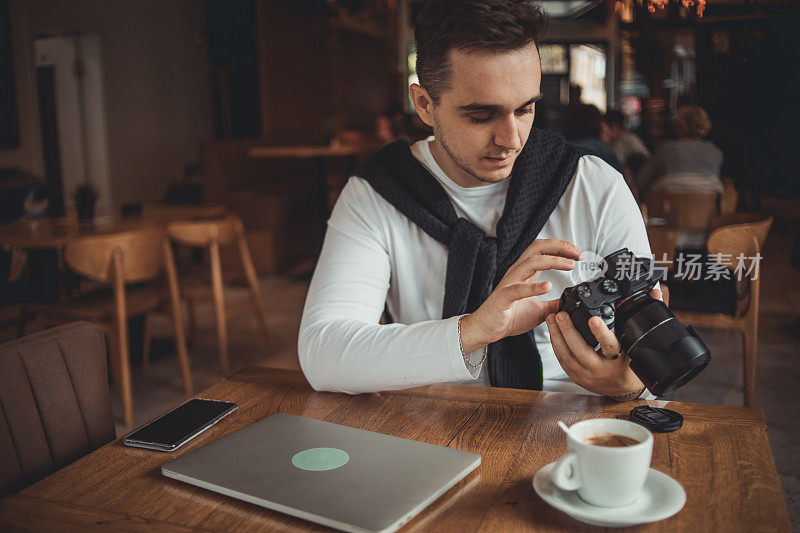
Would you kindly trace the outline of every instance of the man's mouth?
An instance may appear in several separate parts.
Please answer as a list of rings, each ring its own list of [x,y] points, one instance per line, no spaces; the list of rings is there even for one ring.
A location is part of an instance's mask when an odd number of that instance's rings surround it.
[[[513,159],[514,153],[503,156],[484,156],[485,160],[494,165],[503,166],[511,162]]]

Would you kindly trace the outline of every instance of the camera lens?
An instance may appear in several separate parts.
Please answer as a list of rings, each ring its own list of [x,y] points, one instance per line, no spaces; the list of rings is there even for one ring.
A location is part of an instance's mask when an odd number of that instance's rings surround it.
[[[630,358],[631,368],[648,389],[657,396],[663,396],[676,390],[689,381],[706,367],[711,358],[709,350],[691,328],[683,325],[661,301],[654,299],[646,292],[640,292],[618,304],[616,316],[616,332],[624,351]]]

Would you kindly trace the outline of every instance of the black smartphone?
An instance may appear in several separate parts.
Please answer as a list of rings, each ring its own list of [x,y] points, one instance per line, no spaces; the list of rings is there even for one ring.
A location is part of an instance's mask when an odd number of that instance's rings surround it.
[[[124,441],[125,445],[163,451],[173,451],[238,408],[236,403],[215,400],[195,398],[188,401],[155,420],[142,427],[125,437]]]

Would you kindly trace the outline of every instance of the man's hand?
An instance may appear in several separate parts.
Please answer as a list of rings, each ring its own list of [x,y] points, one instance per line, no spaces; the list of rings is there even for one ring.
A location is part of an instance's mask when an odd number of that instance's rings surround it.
[[[574,326],[568,314],[562,311],[557,314],[547,316],[547,324],[553,349],[558,360],[564,370],[573,382],[593,392],[611,397],[622,397],[641,390],[645,387],[630,368],[627,357],[612,359],[602,357],[589,346]],[[617,354],[621,347],[617,338],[608,328],[600,317],[592,317],[589,321],[590,329],[600,344],[602,353],[609,355]],[[657,288],[650,293],[653,298],[662,299],[662,292]]]
[[[556,312],[559,306],[559,299],[541,302],[537,297],[548,292],[552,285],[548,282],[536,282],[542,271],[553,269],[569,271],[573,269],[581,251],[576,245],[563,240],[551,239],[535,240],[511,267],[491,294],[478,310],[462,319],[461,324],[462,347],[465,353],[469,353],[479,348],[508,336],[519,335],[542,323],[547,315]]]

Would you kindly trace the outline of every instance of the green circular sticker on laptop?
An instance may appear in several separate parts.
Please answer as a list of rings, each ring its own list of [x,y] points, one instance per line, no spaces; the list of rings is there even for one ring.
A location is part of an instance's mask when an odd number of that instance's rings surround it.
[[[334,448],[314,448],[299,452],[292,457],[292,464],[296,467],[304,470],[313,471],[322,471],[334,469],[341,467],[349,461],[349,456],[345,451]]]

